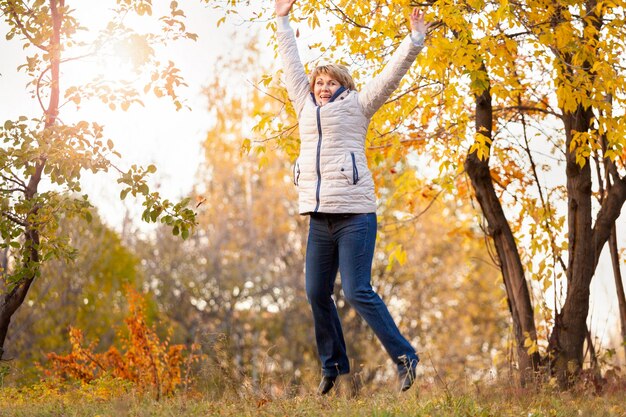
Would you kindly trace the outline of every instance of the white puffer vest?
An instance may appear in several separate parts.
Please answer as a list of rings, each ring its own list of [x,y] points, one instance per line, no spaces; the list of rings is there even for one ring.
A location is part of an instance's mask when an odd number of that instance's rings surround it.
[[[298,118],[301,143],[300,154],[293,168],[294,181],[299,191],[299,210],[300,214],[318,213],[367,213],[376,212],[376,201],[372,176],[368,168],[365,153],[365,138],[371,117],[385,102],[394,91],[422,48],[422,44],[414,45],[409,35],[399,46],[384,69],[358,93],[341,88],[325,106],[318,106],[310,90],[309,80],[299,57],[293,29],[277,31],[279,51],[283,61],[285,80],[290,98],[293,102]]]

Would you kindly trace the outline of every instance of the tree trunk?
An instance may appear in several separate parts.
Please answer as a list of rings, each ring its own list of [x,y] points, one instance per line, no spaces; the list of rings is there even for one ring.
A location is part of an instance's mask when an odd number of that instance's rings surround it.
[[[550,341],[549,350],[555,359],[554,368],[560,387],[568,387],[583,366],[583,346],[587,331],[586,322],[589,306],[590,284],[598,262],[601,251],[609,236],[626,198],[626,180],[613,172],[615,183],[608,191],[600,207],[595,224],[592,229],[592,185],[590,159],[584,156],[582,167],[576,159],[576,153],[581,145],[574,142],[576,133],[588,133],[594,114],[592,108],[579,104],[574,112],[562,110],[566,139],[565,144],[568,205],[568,267],[566,272],[568,291],[562,311],[557,315]],[[558,57],[565,64],[561,69],[562,80],[557,79],[557,83],[570,83],[580,73],[594,79],[591,62],[587,60],[580,65],[572,65],[572,54],[566,53]],[[586,18],[583,22],[584,28],[591,24],[595,29],[592,41],[597,42],[603,21],[597,13],[597,0],[588,0],[585,4]],[[561,11],[557,10],[558,18],[562,19]]]
[[[591,171],[588,160],[582,169],[576,162],[574,152],[569,151],[574,132],[585,132],[589,127],[592,114],[591,109],[584,110],[580,107],[575,113],[565,113],[564,120],[566,132],[566,141],[568,204],[568,225],[569,263],[567,273],[568,291],[563,310],[557,315],[550,340],[549,350],[555,359],[554,368],[560,386],[565,388],[571,384],[573,377],[582,369],[583,359],[583,346],[587,329],[586,322],[589,305],[590,285],[599,260],[601,251],[609,238],[626,199],[626,178],[615,177],[615,181],[608,191],[598,213],[595,224],[592,229],[591,190]]]
[[[618,300],[622,340],[625,356],[626,358],[626,300],[620,268],[616,234],[616,227],[614,226],[611,231],[611,234],[609,240],[609,245],[615,281],[617,298]]]
[[[620,266],[616,227],[614,221],[610,231],[609,242],[609,247],[616,288],[616,294],[618,302],[621,332],[621,342],[626,357],[626,300]],[[610,193],[613,187],[613,182],[617,183],[619,187],[621,181],[614,162],[608,158],[604,158],[605,178],[605,188]],[[607,145],[606,133],[601,136],[601,147],[603,155],[606,155]],[[606,102],[612,105],[613,101],[613,96],[607,93]],[[598,259],[601,250],[596,249]],[[602,198],[600,203],[604,203],[604,198]],[[604,191],[600,188],[600,192],[604,194]],[[618,206],[619,210],[621,210],[621,206]],[[619,199],[616,201],[619,203]]]
[[[532,306],[523,268],[513,234],[493,186],[489,168],[489,157],[481,161],[475,150],[466,157],[465,168],[469,176],[478,201],[488,224],[487,233],[494,241],[507,294],[509,307],[512,317],[517,346],[522,386],[526,383],[538,366],[539,362],[539,356],[538,352],[529,355],[524,345],[527,338],[536,341],[536,331]],[[490,90],[486,89],[480,96],[476,96],[476,132],[491,139],[492,116],[493,118]]]
[[[574,113],[566,112],[563,117],[566,136],[566,164],[568,207],[568,246],[567,293],[566,300],[553,329],[550,349],[555,358],[554,367],[559,384],[563,387],[569,386],[573,377],[581,370],[583,362],[583,346],[587,330],[586,321],[589,307],[590,285],[596,263],[592,235],[591,176],[590,161],[586,161],[585,165],[581,167],[576,160],[576,147],[571,147],[575,132],[588,132],[593,111],[579,106]]]
[[[8,286],[8,290],[2,297],[2,301],[0,305],[0,360],[4,354],[4,346],[12,316],[22,304],[34,279],[39,275],[40,266],[39,261],[39,231],[30,219],[36,218],[38,213],[38,205],[34,204],[27,218],[27,223],[24,230],[24,240],[21,270],[24,275],[16,283]],[[44,130],[48,129],[56,123],[59,107],[60,54],[61,48],[60,37],[63,15],[64,0],[50,0],[50,16],[52,20],[52,31],[47,50],[50,57],[50,69],[51,73],[50,96],[48,108],[44,109],[45,115],[45,125]],[[32,201],[37,195],[38,187],[46,160],[42,157],[35,164],[35,171],[29,179],[24,197],[27,201]],[[14,18],[19,19],[19,15]]]

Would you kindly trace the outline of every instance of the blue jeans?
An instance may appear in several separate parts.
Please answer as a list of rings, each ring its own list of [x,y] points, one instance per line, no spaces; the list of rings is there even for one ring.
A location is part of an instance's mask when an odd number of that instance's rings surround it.
[[[377,222],[375,213],[361,214],[335,214],[313,213],[310,217],[310,224],[306,254],[306,289],[308,300],[312,309],[318,353],[322,364],[323,376],[333,376],[349,373],[350,369],[344,338],[336,306],[332,298],[337,270],[341,273],[342,285],[345,298],[373,330],[392,359],[397,364],[399,369],[402,365],[399,357],[405,355],[410,359],[418,359],[414,349],[399,331],[383,301],[373,290],[371,284],[371,270],[376,238]]]

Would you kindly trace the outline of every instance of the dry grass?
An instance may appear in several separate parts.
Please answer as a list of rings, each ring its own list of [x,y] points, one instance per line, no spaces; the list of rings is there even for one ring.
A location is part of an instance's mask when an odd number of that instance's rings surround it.
[[[223,392],[217,397],[214,392],[196,390],[184,392],[157,402],[148,394],[139,395],[131,386],[117,380],[109,379],[86,385],[55,385],[43,383],[29,387],[15,388],[8,387],[0,388],[0,416],[241,416],[321,416],[354,417],[370,416],[374,417],[401,416],[470,416],[485,417],[490,416],[561,417],[584,416],[600,417],[605,416],[626,416],[626,388],[623,383],[607,386],[602,395],[595,395],[585,389],[576,389],[570,392],[562,392],[546,387],[539,390],[521,390],[495,383],[449,388],[436,387],[422,384],[403,394],[397,393],[388,388],[363,389],[357,396],[351,390],[347,379],[342,381],[334,394],[323,398],[310,394],[284,392],[272,395],[245,385],[241,389]]]

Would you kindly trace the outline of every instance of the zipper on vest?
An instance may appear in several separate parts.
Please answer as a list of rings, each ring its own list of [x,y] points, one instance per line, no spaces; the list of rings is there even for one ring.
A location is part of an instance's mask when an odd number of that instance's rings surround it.
[[[317,105],[316,113],[317,117],[318,141],[316,161],[316,168],[318,180],[316,190],[316,206],[314,212],[318,211],[320,204],[321,175],[321,148],[322,140],[321,117],[320,115],[321,107]]]
[[[317,183],[316,192],[316,206],[314,212],[318,211],[320,204],[320,199],[321,179],[322,181],[321,172],[321,150],[322,140],[321,117],[320,113],[321,109],[321,106],[317,104],[314,94],[312,92],[310,93],[314,103],[316,104],[316,111],[318,134],[317,156],[316,159],[316,170],[318,179]],[[332,96],[329,101],[330,104],[345,91],[348,90],[344,87],[340,86],[337,90]]]

